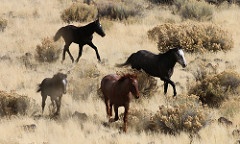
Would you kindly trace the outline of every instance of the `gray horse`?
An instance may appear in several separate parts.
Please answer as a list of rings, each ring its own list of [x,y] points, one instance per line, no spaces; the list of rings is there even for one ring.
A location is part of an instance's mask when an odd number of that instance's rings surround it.
[[[61,102],[62,95],[66,93],[67,79],[67,75],[62,73],[57,73],[51,78],[45,78],[39,85],[37,92],[40,92],[41,90],[42,102],[42,115],[44,110],[45,104],[45,102],[48,95],[49,97],[50,95],[53,106],[55,106],[56,103],[57,109],[55,115],[59,115],[60,110]]]

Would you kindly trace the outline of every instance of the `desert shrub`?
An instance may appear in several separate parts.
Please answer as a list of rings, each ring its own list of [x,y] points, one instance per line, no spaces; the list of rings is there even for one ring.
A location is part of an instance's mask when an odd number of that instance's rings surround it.
[[[108,18],[112,20],[122,20],[130,18],[128,17],[133,17],[139,15],[140,15],[141,9],[142,11],[142,6],[134,1],[131,4],[131,1],[120,2],[116,2],[106,1],[104,2],[98,3],[99,15],[100,17],[104,17]]]
[[[150,76],[144,72],[134,72],[137,74],[138,86],[140,93],[141,96],[143,100],[146,99],[150,99],[154,94],[155,93],[156,93],[158,88],[157,84],[157,80],[154,77]]]
[[[175,135],[180,133],[181,132],[191,133],[190,134],[196,133],[210,122],[211,118],[209,114],[209,111],[204,107],[200,105],[199,101],[197,96],[193,95],[188,96],[184,95],[179,95],[177,101],[170,98],[169,101],[170,105],[166,106],[162,105],[163,106],[160,106],[158,111],[153,113],[147,110],[139,110],[131,109],[129,116],[129,126],[131,127],[135,127],[136,131],[139,132],[144,131],[157,133],[161,133]]]
[[[80,64],[79,66],[75,66],[70,72],[71,73],[75,71],[77,71],[77,72],[73,77],[69,77],[68,79],[69,83],[68,88],[68,93],[70,93],[73,99],[76,100],[88,100],[88,99],[93,92],[95,97],[100,98],[102,93],[96,94],[97,93],[100,86],[99,85],[98,80],[100,73],[95,64],[90,62],[85,62],[85,64],[84,69]]]
[[[3,32],[7,26],[8,23],[6,19],[0,17],[0,31],[2,31]]]
[[[65,22],[67,23],[74,22],[74,21],[77,22],[83,22],[92,21],[96,18],[97,14],[97,8],[92,5],[84,4],[86,3],[77,2],[75,3],[74,3],[68,8],[63,11],[61,15],[61,19]]]
[[[187,52],[193,53],[196,52],[200,52],[200,53],[208,51],[214,52],[221,51],[226,51],[230,50],[233,46],[233,40],[229,32],[223,29],[219,26],[211,23],[204,23],[188,22],[190,23],[174,24],[164,24],[157,26],[152,29],[148,31],[148,37],[153,40],[157,41],[159,51],[164,52],[173,47],[181,47]]]
[[[214,8],[214,6],[210,5],[206,2],[201,0],[175,0],[174,3],[174,4],[177,8],[177,12],[174,13],[178,13],[183,19],[188,19],[200,21],[207,21],[212,19]]]
[[[57,44],[58,43],[54,43],[52,39],[47,37],[48,38],[43,38],[41,44],[36,46],[36,50],[35,59],[40,62],[55,62],[59,57],[61,50]]]
[[[224,72],[214,75],[212,75],[208,76],[202,80],[201,80],[194,86],[190,88],[189,93],[189,94],[193,94],[198,95],[203,104],[207,104],[210,107],[220,107],[223,102],[229,97],[229,95],[237,92],[240,82],[240,77],[238,73],[231,71],[222,71]]]
[[[174,0],[147,0],[154,4],[163,4],[172,5],[174,2]]]
[[[0,114],[1,118],[2,116],[19,115],[23,115],[27,114],[28,110],[30,106],[31,101],[32,101],[29,97],[17,94],[18,93],[8,93],[4,91],[0,91]]]

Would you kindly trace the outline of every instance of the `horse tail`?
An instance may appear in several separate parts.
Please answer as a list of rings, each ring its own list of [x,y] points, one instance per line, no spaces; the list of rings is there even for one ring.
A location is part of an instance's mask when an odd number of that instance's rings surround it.
[[[63,27],[59,29],[56,33],[53,39],[55,41],[59,40],[63,33],[63,28],[65,27]]]
[[[125,63],[119,64],[114,65],[117,67],[121,67],[125,66],[130,65],[133,57],[133,53],[127,60]]]
[[[38,87],[37,92],[40,92],[42,90],[41,87],[43,85],[39,84]]]

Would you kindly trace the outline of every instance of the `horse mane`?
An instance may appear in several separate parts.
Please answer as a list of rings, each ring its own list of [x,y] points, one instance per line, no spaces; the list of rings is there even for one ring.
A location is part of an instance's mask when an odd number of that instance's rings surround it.
[[[137,75],[136,74],[132,74],[128,73],[126,74],[122,74],[119,80],[117,81],[121,82],[125,80],[126,79],[136,79],[137,77]]]

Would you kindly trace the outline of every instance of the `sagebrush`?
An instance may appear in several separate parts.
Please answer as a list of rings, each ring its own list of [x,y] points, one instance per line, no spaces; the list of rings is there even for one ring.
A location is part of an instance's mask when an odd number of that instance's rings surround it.
[[[48,37],[45,38],[43,38],[41,44],[40,44],[36,46],[36,50],[35,59],[40,62],[54,62],[58,59],[61,52],[61,49],[56,42],[55,44],[52,39]]]
[[[233,40],[231,35],[229,32],[218,25],[208,22],[202,23],[192,22],[188,22],[186,23],[176,24],[172,24],[168,23],[157,26],[152,29],[148,31],[148,37],[152,40],[157,41],[159,51],[161,52],[165,52],[171,48],[176,47],[181,47],[187,52],[194,53],[213,52],[224,51],[228,51],[232,49],[233,47]]]

